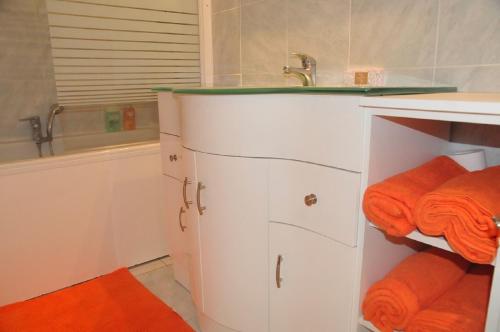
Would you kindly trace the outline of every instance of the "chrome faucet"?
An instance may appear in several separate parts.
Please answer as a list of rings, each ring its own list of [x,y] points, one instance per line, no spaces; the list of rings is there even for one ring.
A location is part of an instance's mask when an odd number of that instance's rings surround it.
[[[43,157],[42,150],[42,144],[45,142],[49,142],[50,154],[54,155],[52,144],[53,138],[53,123],[56,115],[60,113],[64,110],[64,107],[56,104],[51,106],[48,115],[46,135],[47,136],[43,136],[42,129],[41,121],[39,115],[19,119],[19,121],[29,121],[32,131],[32,138],[37,146],[38,152],[39,157]]]
[[[303,86],[316,86],[316,60],[312,57],[306,54],[300,53],[290,53],[300,58],[302,64],[302,68],[298,68],[287,66],[283,66],[283,73],[293,75],[299,78],[302,82]]]
[[[32,138],[33,140],[36,144],[38,151],[39,158],[40,157],[42,157],[42,143],[45,142],[46,138],[47,137],[43,137],[41,126],[40,116],[36,115],[38,116],[33,116],[19,119],[19,121],[29,121],[31,127],[32,133]]]

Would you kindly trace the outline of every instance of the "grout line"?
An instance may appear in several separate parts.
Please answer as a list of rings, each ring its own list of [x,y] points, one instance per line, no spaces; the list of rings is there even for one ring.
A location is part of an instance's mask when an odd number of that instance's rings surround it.
[[[436,35],[435,44],[433,69],[432,80],[433,87],[436,83],[435,78],[436,80],[436,72],[437,62],[439,43],[440,26],[441,6],[441,0],[438,0],[437,16],[436,27]]]
[[[348,20],[348,41],[347,60],[347,66],[346,70],[348,70],[350,69],[350,65],[351,47],[351,40],[352,34],[351,36],[352,24],[352,0],[349,0]]]
[[[229,12],[229,11],[237,9],[241,7],[241,5],[239,6],[237,6],[225,9],[215,12],[212,13],[212,17],[213,16],[223,13]]]
[[[478,64],[460,65],[452,65],[436,66],[436,68],[465,68],[484,67],[496,67],[500,66],[500,63],[493,63],[491,64]]]
[[[255,1],[248,2],[244,4],[241,4],[241,7],[246,6],[248,6],[256,4],[262,2],[266,1],[264,0],[253,0]]]
[[[239,14],[239,61],[239,70],[240,74],[239,81],[239,87],[243,86],[243,70],[242,72],[243,65],[242,46],[242,29],[243,11],[243,7],[240,1]]]
[[[289,48],[289,0],[284,0],[286,1],[285,8],[286,21],[285,34],[285,65],[289,66],[290,65],[289,60],[289,52],[292,52]],[[290,82],[289,75],[285,75],[282,71],[282,76],[284,76],[284,83],[282,83],[286,86],[290,86]],[[295,50],[295,52],[299,51],[300,50]]]

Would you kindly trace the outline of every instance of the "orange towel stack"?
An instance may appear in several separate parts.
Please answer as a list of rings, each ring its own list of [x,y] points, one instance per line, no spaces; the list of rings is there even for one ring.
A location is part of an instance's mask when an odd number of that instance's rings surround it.
[[[416,205],[414,219],[420,231],[428,235],[444,235],[453,249],[471,262],[480,263],[490,263],[495,257],[498,245],[498,231],[492,217],[500,214],[500,165],[482,170],[461,175],[448,181],[431,192],[424,195]]]
[[[451,159],[445,156],[440,156],[418,167],[389,178],[368,188],[365,193],[363,203],[363,207],[366,217],[390,235],[397,236],[404,236],[408,234],[416,228],[412,215],[415,206],[418,199],[423,195],[435,189],[442,184],[450,179],[459,175],[467,173],[468,171]]]
[[[395,330],[404,330],[415,315],[421,310],[427,307],[440,296],[457,283],[465,274],[469,264],[458,255],[435,248],[431,248],[410,256],[403,261],[384,278],[371,286],[367,293],[362,306],[365,319],[370,321],[383,332]]]
[[[491,266],[478,265],[473,267],[460,281],[457,285],[448,291],[428,308],[418,313],[408,326],[407,332],[480,332],[484,331],[488,301],[491,283],[492,270]]]

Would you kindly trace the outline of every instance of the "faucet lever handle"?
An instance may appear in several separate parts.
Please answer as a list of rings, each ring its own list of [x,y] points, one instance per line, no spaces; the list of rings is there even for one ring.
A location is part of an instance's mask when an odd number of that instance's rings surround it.
[[[299,57],[301,61],[304,68],[311,66],[309,65],[314,65],[316,64],[316,60],[311,56],[304,53],[295,52],[291,52],[291,56],[292,55]]]

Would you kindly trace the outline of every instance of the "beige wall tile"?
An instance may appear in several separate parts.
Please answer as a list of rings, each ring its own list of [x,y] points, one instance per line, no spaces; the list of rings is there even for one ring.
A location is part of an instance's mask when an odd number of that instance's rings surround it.
[[[474,92],[500,92],[500,65],[494,66],[463,67],[441,68],[437,68],[435,80],[436,84],[440,84],[456,86],[458,87],[459,91]]]
[[[302,52],[310,55],[316,59],[318,64],[317,69],[318,74],[324,72],[331,71],[343,72],[347,64],[349,37],[349,0],[311,0],[307,1],[299,0],[289,0],[288,5],[288,52]],[[299,60],[294,57],[290,59],[290,65],[300,65]]]
[[[232,75],[214,75],[214,86],[219,87],[236,87],[241,85],[241,75],[239,74],[236,74]]]
[[[98,132],[104,132],[105,130],[104,117],[103,112],[99,109],[92,108],[85,111],[81,111],[73,112],[69,110],[60,114],[59,117],[63,131],[66,133],[77,134],[91,133]]]
[[[212,0],[212,13],[216,13],[222,11],[232,9],[240,6],[240,0]]]
[[[252,73],[246,74],[245,72],[242,76],[242,85],[245,86],[285,86],[290,84],[287,84],[288,79],[282,74],[256,74]],[[289,85],[295,85],[294,83]]]
[[[51,104],[57,102],[53,72],[48,29],[48,24],[44,1],[22,0],[1,0],[0,5],[0,104],[4,110],[0,119],[0,141],[8,141],[18,139],[31,140],[31,130],[27,123],[18,121],[19,118],[35,115],[39,115],[44,123]],[[59,125],[55,126],[55,133],[59,133]]]
[[[240,72],[240,9],[236,8],[213,15],[213,45],[214,67],[214,75],[229,74],[236,74]]]
[[[496,0],[441,0],[441,12],[439,32],[439,41],[437,62],[437,66],[467,65],[480,64],[500,64],[500,1]]]
[[[271,0],[260,2],[252,3],[247,6],[242,7],[242,74],[249,74],[264,73],[274,75],[278,75],[282,73],[282,68],[287,62],[287,33],[286,0]]]
[[[411,67],[432,66],[434,62],[438,7],[438,1],[434,0],[352,0],[351,43],[351,65],[368,65],[388,67]]]
[[[392,86],[432,86],[433,82],[433,68],[427,68],[423,69],[393,69],[385,70],[385,85]]]

